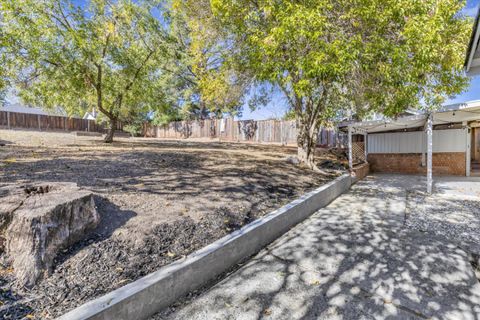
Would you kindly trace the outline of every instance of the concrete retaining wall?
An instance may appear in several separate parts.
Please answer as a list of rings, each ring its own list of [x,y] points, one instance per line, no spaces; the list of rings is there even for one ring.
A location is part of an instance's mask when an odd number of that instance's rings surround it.
[[[350,175],[345,174],[294,201],[287,205],[255,221],[182,259],[164,267],[153,273],[81,306],[58,318],[62,320],[93,319],[98,320],[145,319],[173,303],[183,296],[205,284],[244,259],[254,254],[283,234],[295,225],[329,203],[350,188],[352,181]]]

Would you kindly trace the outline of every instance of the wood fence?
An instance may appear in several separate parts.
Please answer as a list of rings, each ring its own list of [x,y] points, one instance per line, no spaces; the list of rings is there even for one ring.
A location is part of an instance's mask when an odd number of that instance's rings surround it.
[[[170,139],[201,138],[218,139],[222,141],[230,141],[289,145],[296,145],[297,133],[295,121],[267,120],[258,121],[250,120],[236,121],[231,118],[217,119],[172,122],[163,126],[153,126],[147,123],[143,127],[143,136]],[[106,126],[91,120],[58,116],[42,115],[4,111],[0,111],[0,127],[9,128],[61,131],[107,132]],[[318,134],[317,145],[325,147],[345,147],[347,137],[345,133],[340,133],[333,129],[322,128]],[[116,130],[123,130],[123,125],[119,122]]]
[[[96,123],[95,120],[91,120],[76,118],[35,114],[12,112],[0,110],[0,127],[11,128],[11,129],[18,128],[42,130],[52,130],[75,131],[98,132],[106,132],[106,126],[103,124]],[[117,130],[122,130],[123,127],[121,123],[118,123]]]
[[[295,121],[267,120],[257,121],[251,120],[235,121],[231,118],[227,119],[218,119],[172,122],[167,125],[161,126],[153,126],[146,123],[142,134],[146,137],[151,137],[171,139],[200,138],[216,138],[222,141],[230,141],[290,145],[296,145],[297,141],[297,133]],[[346,147],[346,134],[340,133],[333,129],[322,128],[318,135],[317,145],[327,147]]]

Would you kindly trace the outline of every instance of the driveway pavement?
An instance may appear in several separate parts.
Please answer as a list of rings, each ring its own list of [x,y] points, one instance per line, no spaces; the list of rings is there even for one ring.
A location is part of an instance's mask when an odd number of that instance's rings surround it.
[[[370,177],[354,186],[346,193],[277,240],[234,272],[194,299],[156,315],[155,319],[370,319],[391,319],[395,318],[418,319],[480,319],[480,284],[471,265],[471,255],[459,247],[455,239],[451,241],[444,235],[426,230],[409,229],[407,219],[416,212],[408,212],[407,199],[409,192],[422,192],[425,185],[422,177],[381,175]],[[442,190],[455,190],[447,181],[447,186]]]

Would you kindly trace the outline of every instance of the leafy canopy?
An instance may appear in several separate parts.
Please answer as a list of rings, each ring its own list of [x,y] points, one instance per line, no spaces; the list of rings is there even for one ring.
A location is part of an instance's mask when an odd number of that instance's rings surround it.
[[[317,108],[308,105],[319,105],[322,109],[318,116],[325,118],[335,115],[337,110],[343,106],[354,106],[358,112],[378,111],[392,117],[410,107],[419,107],[423,101],[429,105],[438,105],[448,96],[461,92],[468,82],[462,72],[462,64],[470,29],[470,21],[458,14],[465,2],[454,0],[317,0],[291,1],[211,0],[213,11],[236,36],[237,43],[242,49],[237,57],[261,79],[270,81],[278,85],[286,94],[300,118],[305,112],[313,116]]]
[[[1,35],[2,51],[14,62],[7,71],[9,79],[13,80],[20,96],[29,103],[45,107],[61,106],[70,114],[80,114],[86,109],[97,107],[100,112],[110,120],[127,119],[136,114],[162,106],[161,101],[165,98],[159,83],[170,42],[165,23],[153,15],[155,3],[147,1],[109,0],[91,0],[86,7],[75,6],[71,1],[61,0],[0,0],[1,20]]]
[[[174,53],[175,59],[171,60],[168,66],[169,73],[163,77],[164,88],[168,90],[171,104],[177,105],[178,112],[171,112],[170,115],[175,118],[179,116],[185,119],[198,118],[204,118],[212,114],[220,116],[224,113],[237,114],[244,103],[245,92],[251,84],[252,80],[248,75],[234,68],[229,60],[232,46],[228,38],[230,34],[223,29],[217,18],[213,16],[210,5],[208,0],[172,0],[168,9],[168,13],[170,20],[170,35],[175,41]],[[162,114],[160,118],[164,119],[166,115]]]
[[[361,117],[371,112],[380,112],[388,116],[395,116],[409,108],[421,107],[423,103],[432,108],[441,104],[447,96],[461,92],[468,82],[461,68],[470,30],[470,21],[457,14],[465,2],[456,0],[315,0],[289,1],[267,0],[210,0],[213,12],[234,36],[236,49],[233,59],[260,79],[275,84],[284,92],[295,115],[298,133],[299,158],[313,168],[317,132],[322,124],[331,121],[340,114],[350,111]]]

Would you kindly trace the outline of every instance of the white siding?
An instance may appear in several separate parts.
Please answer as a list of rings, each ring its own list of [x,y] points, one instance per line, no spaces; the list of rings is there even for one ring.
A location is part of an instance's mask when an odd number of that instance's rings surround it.
[[[422,153],[426,152],[426,134],[422,131],[417,131],[415,132],[379,133],[380,134],[368,134],[368,144],[367,142],[368,153]],[[462,129],[454,129],[450,130],[433,130],[433,152],[466,152],[466,132]]]
[[[463,129],[453,129],[451,130],[439,130],[433,131],[433,152],[466,152],[466,131]]]

